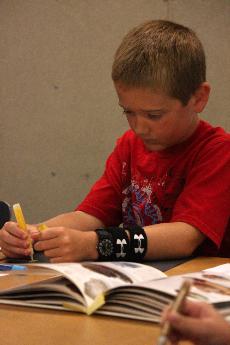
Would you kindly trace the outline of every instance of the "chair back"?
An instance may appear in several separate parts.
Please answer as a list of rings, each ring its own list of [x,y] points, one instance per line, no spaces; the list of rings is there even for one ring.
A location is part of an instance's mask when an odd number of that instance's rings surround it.
[[[10,220],[11,219],[11,215],[10,206],[7,202],[3,201],[0,201],[0,229],[2,228],[5,223],[6,222]]]

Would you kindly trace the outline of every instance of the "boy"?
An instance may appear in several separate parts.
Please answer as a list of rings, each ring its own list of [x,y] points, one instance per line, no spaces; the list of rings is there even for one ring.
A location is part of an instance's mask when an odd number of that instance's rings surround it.
[[[85,199],[74,212],[60,215],[45,222],[49,229],[40,233],[34,227],[30,227],[36,250],[44,252],[51,262],[91,260],[128,260],[135,261],[186,257],[193,254],[223,256],[229,256],[230,232],[229,222],[230,202],[230,136],[220,128],[215,128],[198,118],[198,113],[202,112],[209,98],[210,87],[206,80],[205,56],[202,45],[192,30],[178,24],[162,20],[154,20],[143,24],[130,31],[124,38],[115,55],[112,72],[112,76],[119,101],[131,129],[119,139],[117,145],[107,161],[104,174],[95,184]],[[18,257],[29,254],[28,238],[14,223],[8,222],[0,233],[0,245],[4,254],[10,257]]]

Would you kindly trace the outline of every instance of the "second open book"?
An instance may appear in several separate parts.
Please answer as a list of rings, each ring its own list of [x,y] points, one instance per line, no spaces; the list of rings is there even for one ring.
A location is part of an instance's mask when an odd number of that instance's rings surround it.
[[[167,277],[164,273],[150,266],[128,262],[84,262],[82,263],[44,264],[29,264],[27,270],[20,272],[15,271],[5,272],[0,275],[0,303],[61,310],[75,311],[90,314],[95,313],[105,315],[109,315],[148,321],[159,322],[161,313],[164,307],[173,300],[185,278],[192,278],[192,288],[189,297],[197,300],[201,300],[215,305],[227,317],[230,313],[230,264],[226,264],[203,271],[184,275]]]

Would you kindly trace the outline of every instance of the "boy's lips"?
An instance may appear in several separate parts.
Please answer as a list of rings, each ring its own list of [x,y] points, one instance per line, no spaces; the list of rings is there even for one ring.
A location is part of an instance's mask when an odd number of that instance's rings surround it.
[[[158,141],[155,139],[142,139],[145,144],[150,145],[158,144]]]
[[[154,139],[142,139],[143,143],[146,148],[147,149],[151,151],[160,151],[166,148],[163,144],[159,143],[159,141]]]

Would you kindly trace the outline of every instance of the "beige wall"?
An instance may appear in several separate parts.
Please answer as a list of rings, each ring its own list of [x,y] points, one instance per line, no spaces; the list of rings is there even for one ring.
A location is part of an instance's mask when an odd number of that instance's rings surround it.
[[[117,100],[110,77],[111,64],[114,52],[124,34],[133,26],[148,19],[157,18],[173,20],[189,26],[195,30],[202,40],[206,50],[208,63],[208,77],[213,87],[210,101],[203,116],[214,124],[219,124],[229,130],[230,126],[229,110],[230,106],[229,44],[230,30],[230,0],[173,0],[169,1],[151,0],[1,0],[0,4],[0,98],[1,110],[0,133],[0,165],[1,169],[0,188],[0,199],[4,199],[12,203],[21,202],[28,222],[38,222],[58,213],[73,209],[78,202],[84,197],[92,184],[102,173],[106,157],[111,150],[117,137],[128,127],[117,105]]]

